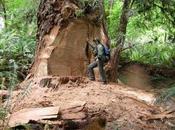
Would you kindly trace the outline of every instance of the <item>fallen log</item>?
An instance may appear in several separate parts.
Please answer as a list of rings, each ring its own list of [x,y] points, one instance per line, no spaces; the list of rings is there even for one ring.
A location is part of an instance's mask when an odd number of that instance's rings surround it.
[[[145,118],[145,120],[159,120],[163,121],[165,119],[175,119],[175,114],[173,114],[175,111],[173,110],[168,110],[170,111],[165,111],[161,113],[152,115],[147,115]]]
[[[160,113],[152,115],[147,115],[145,119],[146,120],[161,120],[161,121],[165,119],[175,119],[175,115],[174,112],[175,114],[175,109],[169,109],[171,110],[166,110]]]
[[[159,120],[163,121],[165,119],[175,119],[175,115],[171,114],[156,114],[158,115],[153,115],[146,117],[146,120]]]

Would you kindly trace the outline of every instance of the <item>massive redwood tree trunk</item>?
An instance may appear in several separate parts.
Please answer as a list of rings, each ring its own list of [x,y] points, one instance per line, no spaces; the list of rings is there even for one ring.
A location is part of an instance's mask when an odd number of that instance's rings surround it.
[[[103,24],[102,9],[99,3],[95,4],[93,3],[89,4],[88,2],[81,2],[77,0],[41,0],[40,7],[39,5],[38,20],[37,48],[36,52],[35,61],[32,67],[31,73],[32,73],[34,77],[38,77],[51,75],[56,76],[85,76],[86,72],[87,64],[89,64],[91,57],[90,57],[86,40],[91,40],[96,37],[104,40],[106,37],[104,31],[105,30]]]
[[[95,3],[93,2],[89,3],[89,1],[84,2],[77,0],[41,0],[38,13],[38,21],[37,44],[35,58],[32,68],[28,77],[20,86],[24,89],[24,95],[30,90],[34,92],[38,90],[48,88],[54,90],[63,84],[67,84],[69,81],[77,84],[82,83],[86,84],[83,77],[86,76],[86,72],[87,66],[92,58],[91,59],[91,54],[88,48],[87,40],[91,41],[95,38],[100,38],[103,42],[107,42],[106,30],[103,22],[103,10],[102,1]],[[58,111],[58,107],[51,109],[56,109],[56,118],[64,121],[68,120],[73,120],[76,122],[88,122],[91,117],[89,115],[88,108],[84,106],[87,103],[80,103],[80,105],[73,107],[73,111],[70,103],[70,108],[65,108],[65,117],[62,111],[61,117],[57,117]],[[20,103],[18,102],[13,105],[11,109],[17,111]],[[50,108],[44,108],[44,111],[48,111],[52,118],[53,114]],[[12,121],[11,126],[15,126],[16,120],[18,123],[19,120],[15,118]],[[42,95],[40,93],[48,93],[42,90],[38,93],[39,97]],[[39,117],[42,116],[42,113],[37,113]],[[22,120],[22,123],[27,123],[26,120]],[[26,100],[30,99],[33,95],[32,94]],[[23,113],[23,115],[28,114],[29,113]],[[34,100],[40,100],[35,98],[34,98]],[[73,101],[69,98],[70,102]],[[80,101],[77,101],[79,105]],[[33,105],[29,106],[33,108]],[[62,105],[61,108],[64,108]],[[81,106],[81,108],[78,107]]]

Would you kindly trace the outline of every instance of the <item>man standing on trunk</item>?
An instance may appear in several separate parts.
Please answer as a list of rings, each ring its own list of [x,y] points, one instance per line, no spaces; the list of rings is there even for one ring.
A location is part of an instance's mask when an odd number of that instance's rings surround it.
[[[99,39],[97,39],[93,40],[94,44],[93,45],[88,42],[89,45],[92,49],[95,59],[92,63],[88,65],[88,76],[90,80],[95,81],[95,76],[94,71],[93,69],[98,66],[100,75],[100,82],[104,83],[102,84],[107,84],[107,81],[105,72],[104,67],[105,63],[107,63],[109,61],[110,57],[110,52],[108,48],[107,49],[106,45],[103,45],[100,41]]]

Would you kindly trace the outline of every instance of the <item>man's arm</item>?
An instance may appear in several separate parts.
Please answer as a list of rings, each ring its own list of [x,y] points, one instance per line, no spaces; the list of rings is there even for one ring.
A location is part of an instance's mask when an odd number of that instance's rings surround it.
[[[90,49],[96,57],[97,54],[97,50],[96,47],[92,45],[92,44],[87,41],[88,45],[89,45]]]
[[[98,52],[98,58],[101,59],[104,57],[104,50],[103,45],[99,44],[98,44],[97,48]]]

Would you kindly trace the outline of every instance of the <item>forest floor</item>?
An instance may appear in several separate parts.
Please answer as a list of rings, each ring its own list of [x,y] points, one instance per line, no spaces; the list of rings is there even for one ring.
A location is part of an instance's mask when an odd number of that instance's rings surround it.
[[[95,124],[91,123],[86,127],[86,130],[170,130],[175,128],[175,113],[174,104],[172,104],[163,108],[154,104],[156,97],[155,91],[150,90],[150,91],[137,88],[130,87],[125,85],[120,85],[111,83],[104,85],[98,82],[92,82],[85,78],[79,77],[72,78],[68,77],[62,77],[64,78],[56,77],[46,77],[38,79],[30,79],[21,84],[21,88],[15,91],[12,101],[13,103],[12,108],[12,114],[9,119],[9,124],[16,127],[15,123],[20,123],[19,118],[22,120],[26,118],[25,116],[18,115],[18,113],[22,114],[22,110],[30,108],[41,108],[54,107],[58,106],[61,108],[67,108],[71,106],[82,105],[86,108],[86,114],[90,118],[97,116],[101,118],[105,118],[106,124],[105,126]],[[73,130],[73,128],[69,128],[69,130]]]

